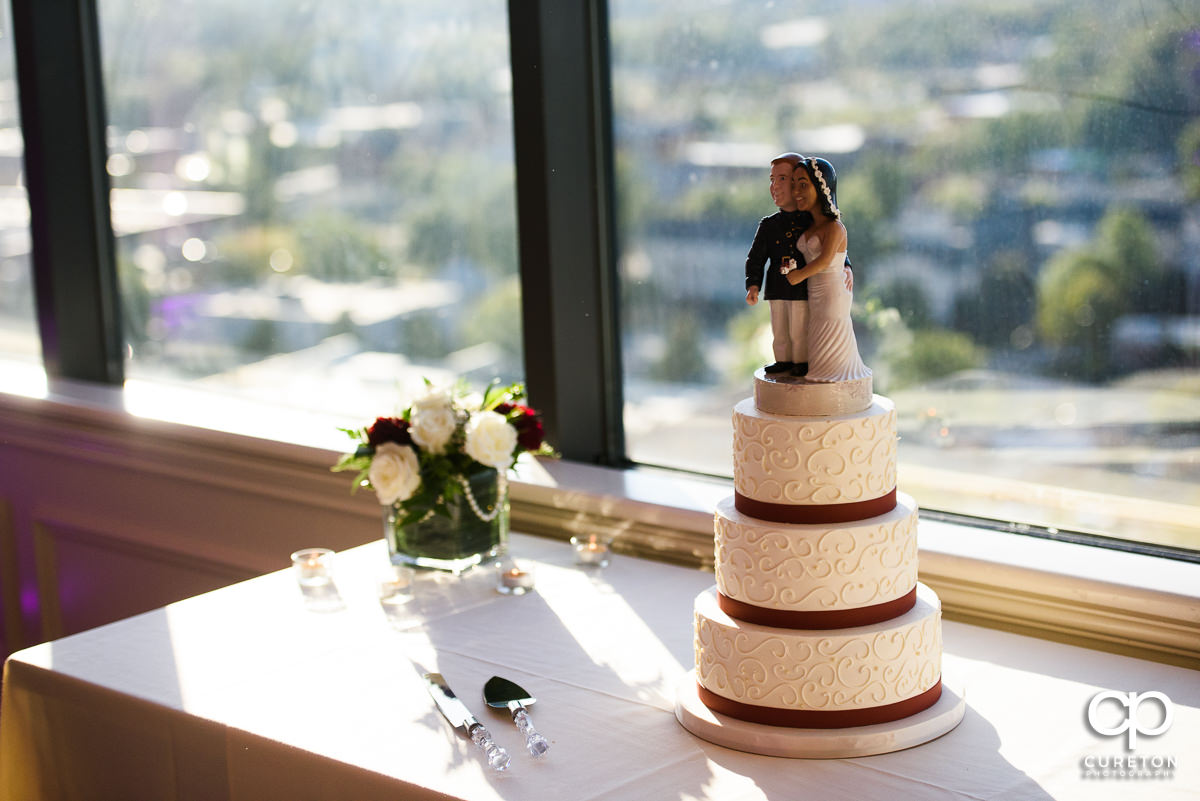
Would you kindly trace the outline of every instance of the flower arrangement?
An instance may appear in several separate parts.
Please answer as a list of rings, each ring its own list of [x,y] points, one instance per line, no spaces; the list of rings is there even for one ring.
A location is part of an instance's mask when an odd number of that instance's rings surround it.
[[[335,471],[358,471],[353,486],[372,488],[382,506],[393,508],[393,528],[411,527],[437,515],[451,517],[455,501],[465,495],[476,515],[489,522],[497,508],[484,512],[472,488],[479,486],[481,472],[500,489],[490,494],[497,505],[506,499],[505,475],[521,454],[555,455],[544,439],[544,428],[537,412],[519,402],[525,398],[524,385],[517,383],[505,386],[494,380],[482,396],[470,393],[462,382],[452,388],[439,387],[426,380],[425,392],[397,417],[380,417],[363,429],[341,429],[358,443],[355,451],[343,455],[331,469]]]

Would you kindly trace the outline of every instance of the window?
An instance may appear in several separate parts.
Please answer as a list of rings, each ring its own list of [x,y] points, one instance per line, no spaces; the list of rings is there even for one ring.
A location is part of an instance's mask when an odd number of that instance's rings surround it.
[[[108,164],[129,379],[175,382],[272,404],[367,418],[386,412],[427,377],[438,381],[461,375],[481,384],[496,374],[513,381],[523,376],[515,231],[511,99],[504,3],[499,0],[452,0],[448,3],[176,2],[150,5],[132,0],[99,1],[109,133]]]
[[[607,458],[727,476],[729,408],[749,392],[748,371],[769,359],[764,308],[744,304],[742,267],[756,221],[773,210],[766,188],[767,161],[782,149],[822,155],[835,163],[856,275],[855,322],[864,356],[901,412],[900,482],[927,511],[1200,549],[1195,519],[1200,500],[1200,269],[1197,224],[1200,44],[1176,3],[969,2],[807,5],[801,14],[776,3],[608,1],[609,17],[595,21],[583,0],[521,5],[489,0],[319,4],[99,0],[111,182],[128,376],[364,417],[397,400],[396,382],[451,373],[518,378],[528,372],[520,354],[553,344],[560,352],[527,360],[531,386],[549,374],[559,394],[548,410],[576,431],[603,429]],[[521,209],[522,233],[572,229],[540,249],[546,263],[516,265],[513,152],[544,156],[545,171],[521,169],[521,180],[554,189]],[[619,313],[577,301],[608,292],[603,269],[578,265],[609,246],[607,175],[585,187],[579,175],[606,172],[612,157]],[[597,140],[589,159],[562,145],[587,137],[547,126],[545,147],[523,145],[521,135],[571,106]],[[550,322],[522,344],[518,306],[545,285],[554,304],[523,313]],[[510,75],[507,25],[542,49]],[[564,201],[582,195],[599,208],[595,214],[563,213]],[[625,400],[623,440],[612,423],[616,397]],[[620,318],[619,344],[593,320]],[[599,42],[601,64],[573,56]],[[546,93],[516,92],[535,73]],[[606,124],[611,76],[612,142]]]
[[[40,362],[40,347],[35,316],[35,305],[30,262],[29,207],[24,185],[23,144],[20,123],[12,41],[10,36],[0,37],[0,356],[31,364]],[[7,3],[0,12],[0,25],[6,32],[12,29]]]
[[[610,6],[627,452],[636,461],[729,476],[729,416],[731,405],[751,393],[749,371],[772,360],[768,310],[744,302],[743,265],[759,219],[775,211],[766,185],[770,159],[785,150],[826,157],[839,169],[838,194],[856,273],[854,320],[863,357],[874,369],[875,390],[894,398],[899,413],[901,486],[921,500],[922,508],[1189,548],[1200,548],[1200,294],[1196,200],[1200,195],[1200,37],[1173,3],[983,2],[788,5],[758,3],[613,1]]]

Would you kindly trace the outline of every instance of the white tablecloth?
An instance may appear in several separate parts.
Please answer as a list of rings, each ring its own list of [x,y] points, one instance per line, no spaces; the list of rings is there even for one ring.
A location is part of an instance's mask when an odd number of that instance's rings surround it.
[[[945,669],[965,682],[968,706],[964,722],[948,735],[913,750],[850,760],[793,760],[740,753],[692,737],[673,717],[675,684],[692,665],[692,598],[713,582],[710,574],[619,556],[608,569],[590,572],[573,567],[569,545],[515,535],[512,551],[536,565],[537,592],[521,597],[500,596],[487,570],[460,578],[422,574],[403,631],[389,624],[375,599],[374,581],[387,559],[382,541],[337,555],[337,579],[345,608],[314,612],[286,570],[15,654],[6,662],[0,721],[0,799],[238,800],[407,798],[516,799],[827,799],[1185,799],[1200,795],[1200,676],[1192,671],[954,623],[945,624]],[[1174,758],[1172,779],[1085,779],[1083,760],[1127,755],[1122,738],[1100,737],[1086,725],[1087,702],[1101,690],[1165,692],[1174,702],[1174,725],[1160,737],[1139,739],[1136,756]],[[514,758],[506,776],[489,772],[474,745],[452,731],[433,705],[420,678],[419,669],[438,670]],[[480,689],[495,674],[512,679],[537,696],[531,717],[553,746],[544,760],[531,760],[507,714],[485,708]]]

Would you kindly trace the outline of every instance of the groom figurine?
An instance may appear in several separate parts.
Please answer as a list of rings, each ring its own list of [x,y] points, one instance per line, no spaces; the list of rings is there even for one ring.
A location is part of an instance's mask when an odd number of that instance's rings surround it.
[[[772,328],[774,362],[764,368],[767,374],[789,373],[796,376],[806,375],[808,366],[807,317],[808,286],[806,281],[792,286],[780,269],[804,266],[804,260],[796,248],[797,238],[814,223],[810,213],[798,211],[792,185],[792,172],[804,157],[788,151],[771,161],[769,188],[772,199],[779,211],[761,220],[746,260],[746,303],[756,305],[761,295],[768,301]]]

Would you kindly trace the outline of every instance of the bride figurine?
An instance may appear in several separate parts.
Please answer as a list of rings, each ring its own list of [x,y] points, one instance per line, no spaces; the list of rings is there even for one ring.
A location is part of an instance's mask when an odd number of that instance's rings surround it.
[[[847,234],[836,203],[836,174],[830,162],[820,158],[805,158],[793,171],[793,188],[798,210],[811,212],[815,223],[797,239],[797,248],[805,258],[807,264],[787,272],[788,283],[797,284],[808,278],[809,296],[808,329],[808,370],[806,378],[810,382],[836,382],[868,377],[872,373],[861,360],[851,320],[852,286],[844,275],[847,249]]]

